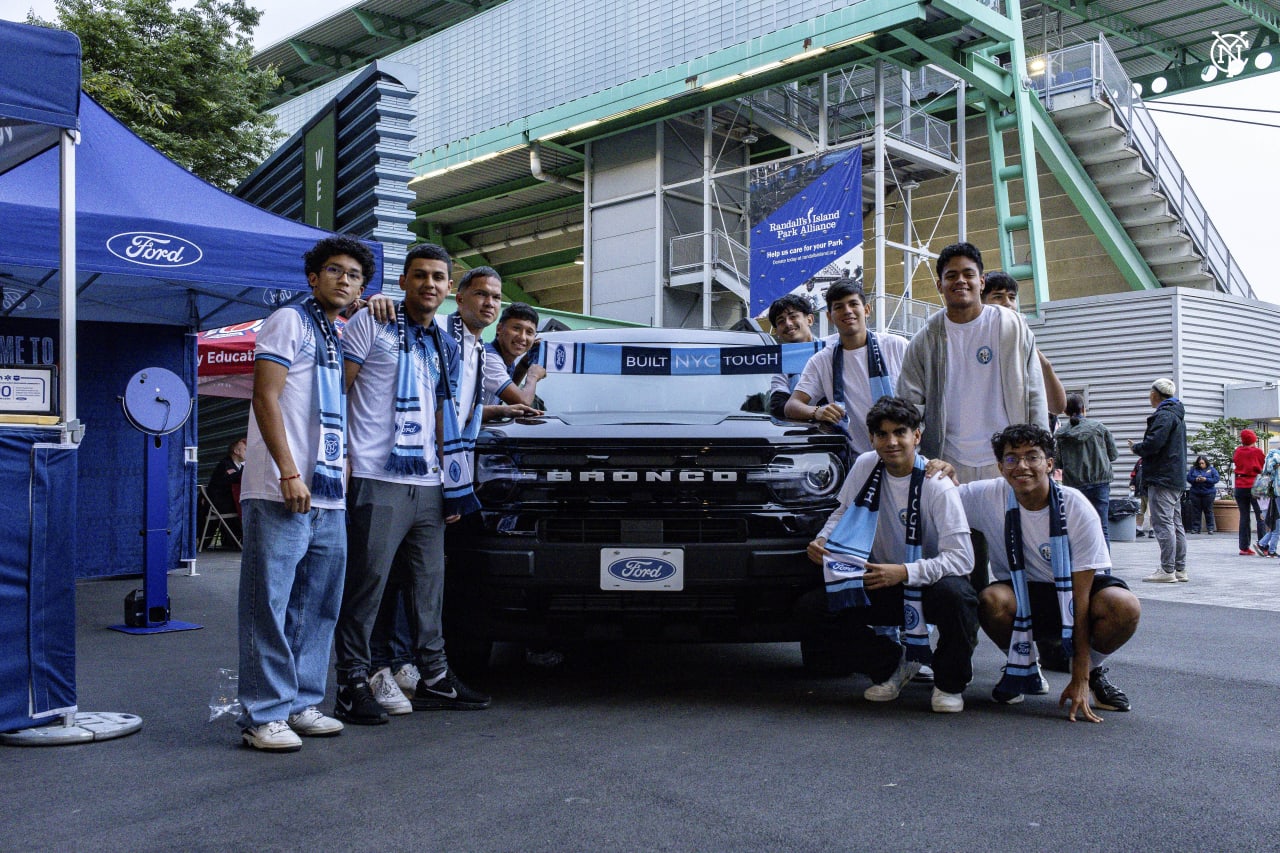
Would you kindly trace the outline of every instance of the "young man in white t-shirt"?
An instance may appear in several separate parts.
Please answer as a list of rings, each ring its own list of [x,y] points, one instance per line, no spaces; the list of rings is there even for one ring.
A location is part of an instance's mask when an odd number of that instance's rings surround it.
[[[971,657],[977,642],[977,598],[968,576],[972,567],[969,527],[954,484],[948,478],[915,471],[921,431],[917,408],[900,398],[883,397],[872,406],[864,419],[875,450],[858,456],[840,492],[840,505],[808,548],[809,559],[820,566],[830,553],[826,545],[860,495],[879,477],[874,537],[865,566],[863,581],[869,605],[844,609],[835,615],[823,614],[813,598],[826,596],[826,590],[807,596],[801,611],[807,611],[817,641],[841,645],[857,669],[876,682],[863,693],[870,701],[892,701],[919,670],[920,663],[909,662],[894,636],[875,632],[871,625],[912,626],[921,618],[938,628],[938,645],[933,654],[934,688],[930,705],[935,712],[952,713],[964,710],[963,692],[972,677]],[[907,525],[919,523],[919,558],[908,558]],[[905,585],[920,589],[921,612],[904,608]],[[918,488],[918,518],[910,518],[913,486]]]
[[[1033,336],[1020,313],[981,302],[984,278],[981,252],[968,242],[945,246],[937,261],[937,286],[945,308],[931,317],[924,328],[914,336],[904,355],[897,388],[899,394],[922,408],[925,428],[922,452],[931,458],[940,458],[954,465],[960,483],[1000,476],[999,467],[991,462],[988,447],[990,436],[1012,423],[1048,424],[1045,387]]]
[[[351,481],[348,502],[350,546],[346,580],[335,645],[339,688],[334,714],[348,723],[367,724],[387,723],[387,713],[406,713],[414,709],[480,709],[489,706],[490,699],[461,683],[448,667],[441,622],[444,584],[444,535],[446,519],[440,463],[442,407],[450,405],[458,372],[457,344],[434,323],[436,311],[449,290],[452,264],[444,248],[422,243],[409,251],[399,283],[405,294],[402,313],[392,323],[378,323],[368,309],[355,314],[345,332],[345,377],[349,389]],[[420,676],[412,702],[403,696],[388,666],[372,672],[371,638],[394,562],[410,602],[412,648]]]
[[[961,485],[959,492],[970,525],[986,537],[993,580],[979,595],[979,619],[985,632],[1006,653],[1014,639],[1018,602],[1011,558],[1019,561],[1027,592],[1026,607],[1034,640],[1063,637],[1062,612],[1073,612],[1071,680],[1061,694],[1060,704],[1070,704],[1069,719],[1100,720],[1090,706],[1090,692],[1097,707],[1120,711],[1131,708],[1127,697],[1107,679],[1103,662],[1134,634],[1141,614],[1139,602],[1123,581],[1110,575],[1111,563],[1097,514],[1089,500],[1075,489],[1051,482],[1053,438],[1043,426],[1017,423],[993,437],[990,444],[1004,477]],[[992,698],[1005,705],[1021,702],[1024,692],[1043,694],[1050,690],[1031,655],[1034,644],[1025,641],[1010,659],[1023,655],[1030,690],[1005,690],[998,684]],[[1052,512],[1059,499],[1066,541],[1054,543]],[[1062,578],[1070,577],[1070,597],[1058,595],[1055,568]],[[1021,550],[1009,553],[1016,541],[1022,542]]]
[[[827,340],[827,348],[810,358],[785,408],[787,418],[841,425],[848,435],[852,451],[856,454],[871,452],[872,444],[865,422],[867,412],[880,396],[893,395],[908,342],[902,337],[891,334],[878,335],[867,328],[872,309],[866,302],[861,284],[851,280],[840,280],[827,290],[828,317],[837,334]],[[839,388],[835,387],[837,372],[840,378]]]
[[[325,695],[331,645],[340,602],[347,547],[345,505],[343,494],[344,445],[341,342],[332,323],[375,274],[375,259],[368,248],[355,239],[333,237],[320,241],[304,257],[304,269],[313,294],[302,305],[281,308],[265,320],[256,340],[253,396],[240,491],[244,533],[238,605],[240,727],[244,744],[266,751],[297,751],[302,743],[298,736],[332,736],[342,731],[342,723],[320,713],[317,706]]]

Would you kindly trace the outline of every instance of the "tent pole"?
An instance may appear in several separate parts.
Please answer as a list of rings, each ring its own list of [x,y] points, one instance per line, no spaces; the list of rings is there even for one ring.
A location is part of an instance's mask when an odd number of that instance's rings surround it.
[[[61,305],[59,337],[59,351],[61,356],[60,381],[60,405],[63,420],[71,434],[73,443],[78,441],[76,369],[77,361],[76,334],[77,313],[76,273],[75,160],[75,145],[79,134],[73,131],[63,131],[60,137],[60,209],[61,231],[60,254],[61,274],[60,283]]]

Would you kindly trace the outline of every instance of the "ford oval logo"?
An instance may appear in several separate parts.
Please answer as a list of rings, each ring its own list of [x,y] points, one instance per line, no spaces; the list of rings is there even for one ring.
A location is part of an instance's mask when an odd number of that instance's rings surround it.
[[[401,430],[401,435],[410,436],[416,435],[422,432],[422,427],[417,421],[405,421]]]
[[[608,566],[607,570],[610,575],[620,580],[646,583],[664,581],[676,575],[676,566],[669,561],[657,558],[630,557],[614,561]]]
[[[126,232],[112,236],[105,243],[109,251],[118,258],[143,266],[163,268],[174,268],[188,266],[199,262],[203,255],[202,250],[194,243],[176,236],[155,232]]]

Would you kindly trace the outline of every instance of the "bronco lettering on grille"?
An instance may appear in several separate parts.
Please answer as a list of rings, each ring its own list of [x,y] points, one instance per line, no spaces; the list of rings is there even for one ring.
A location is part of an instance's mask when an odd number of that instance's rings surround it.
[[[544,481],[552,483],[589,482],[639,483],[674,482],[686,483],[707,482],[738,482],[739,474],[735,471],[671,470],[638,472],[634,471],[580,471],[548,470]]]

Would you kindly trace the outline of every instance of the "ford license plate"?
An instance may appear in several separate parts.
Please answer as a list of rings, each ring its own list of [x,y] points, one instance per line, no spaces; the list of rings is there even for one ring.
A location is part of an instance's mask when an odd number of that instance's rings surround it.
[[[661,591],[682,591],[684,577],[683,550],[658,548],[637,549],[606,548],[601,550],[600,574],[602,590]]]

